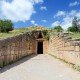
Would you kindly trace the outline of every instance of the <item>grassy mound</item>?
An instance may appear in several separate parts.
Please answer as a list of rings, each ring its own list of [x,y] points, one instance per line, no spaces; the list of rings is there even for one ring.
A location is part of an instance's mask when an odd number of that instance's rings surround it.
[[[16,36],[24,33],[33,31],[37,31],[50,30],[49,28],[43,27],[26,27],[28,28],[24,28],[14,29],[15,30],[8,32],[10,33],[0,33],[0,39],[4,39],[10,37]]]
[[[69,34],[70,38],[71,36],[73,40],[75,40],[80,39],[80,32],[70,32]]]

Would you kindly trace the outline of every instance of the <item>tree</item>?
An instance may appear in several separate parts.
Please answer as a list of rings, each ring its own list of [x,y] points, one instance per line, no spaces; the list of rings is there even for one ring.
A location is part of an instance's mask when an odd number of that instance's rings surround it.
[[[79,25],[79,21],[77,17],[74,17],[72,21],[72,27],[70,27],[69,26],[68,31],[75,32],[79,32],[80,30]]]
[[[72,21],[72,25],[73,27],[77,27],[77,22],[78,24],[77,17],[74,17]]]
[[[56,26],[55,28],[54,26],[54,30],[58,30],[56,31],[59,32],[63,30],[64,29],[60,26]]]
[[[78,28],[77,30],[77,27],[69,27],[67,30],[71,32],[77,32]]]
[[[78,21],[76,22],[78,22],[77,26],[80,32],[80,19],[78,19]]]
[[[0,31],[3,32],[7,32],[8,34],[8,32],[13,30],[13,24],[11,20],[0,20]]]
[[[72,27],[75,32],[79,31],[78,30],[78,21],[77,17],[74,17],[72,23]]]

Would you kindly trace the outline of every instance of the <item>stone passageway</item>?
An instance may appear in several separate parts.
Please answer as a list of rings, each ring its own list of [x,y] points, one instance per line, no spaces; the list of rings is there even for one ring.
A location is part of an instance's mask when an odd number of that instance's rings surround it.
[[[67,66],[67,65],[58,60],[47,54],[41,54],[39,55],[33,55],[25,58],[19,61],[18,61],[15,63],[11,65],[7,66],[1,70],[0,71],[0,80],[80,80],[80,73]]]

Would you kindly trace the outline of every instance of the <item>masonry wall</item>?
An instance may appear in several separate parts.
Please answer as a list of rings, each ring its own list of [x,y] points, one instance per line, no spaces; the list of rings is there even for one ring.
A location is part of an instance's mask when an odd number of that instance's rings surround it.
[[[74,64],[79,65],[80,67],[80,41],[72,41],[72,39],[68,38],[70,37],[57,35],[55,36],[51,36],[49,43],[49,52],[48,53],[53,55],[68,62]]]
[[[49,43],[48,40],[44,40],[46,41],[43,41],[43,54],[48,54]]]
[[[37,42],[36,38],[34,38],[33,34],[32,36],[33,32],[32,34],[28,33],[29,34],[25,33],[27,34],[22,34],[15,37],[5,39],[1,40],[0,41],[0,67],[2,67],[15,61],[19,60],[19,59],[28,55],[35,54],[33,53],[37,54]],[[66,37],[64,33],[63,35],[59,35],[51,36],[49,41],[45,40],[43,40],[43,52],[44,54],[47,53],[51,54],[58,57],[59,58],[64,60],[68,62],[73,64],[80,65],[80,42],[79,40],[77,41],[74,40],[74,41],[67,36]]]
[[[30,34],[26,35],[28,34],[23,34],[18,36],[10,38],[9,38],[2,40],[0,40],[0,67],[2,67],[17,60],[28,55],[35,53],[35,43],[34,39],[30,38],[32,37],[28,35]]]

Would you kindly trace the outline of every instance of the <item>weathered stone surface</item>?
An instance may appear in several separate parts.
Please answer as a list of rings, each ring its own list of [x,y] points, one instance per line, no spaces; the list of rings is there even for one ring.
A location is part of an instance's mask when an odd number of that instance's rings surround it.
[[[77,65],[77,62],[78,64],[80,60],[80,40],[75,40],[73,41],[70,37],[69,39],[68,34],[64,35],[66,34],[61,34],[57,36],[57,34],[55,37],[51,37],[49,41],[49,53],[54,55],[57,56],[57,57],[62,59],[66,61]],[[79,63],[78,65],[80,66],[80,65]]]
[[[0,67],[2,67],[19,59],[28,55],[33,54],[37,54],[38,42],[43,42],[43,51],[44,55],[46,53],[53,54],[58,57],[74,64],[75,64],[79,63],[80,59],[80,40],[72,40],[69,36],[68,38],[68,33],[59,33],[54,35],[56,36],[51,35],[49,41],[46,39],[43,33],[44,32],[39,31],[34,31],[32,32],[21,34],[17,36],[1,40],[0,41]],[[41,32],[42,36],[42,38],[39,38],[39,33]]]
[[[30,32],[18,35],[18,36],[13,37],[1,40],[0,41],[0,67],[2,67],[19,59],[28,55],[33,54],[37,54],[37,48],[38,44],[37,46],[38,42],[39,41],[43,41],[43,49],[44,47],[43,53],[47,53],[48,51],[47,52],[48,48],[48,41],[46,39],[42,40],[44,39],[39,39],[37,40],[39,33],[38,31],[33,31],[35,32]],[[43,33],[42,34],[43,36]]]

